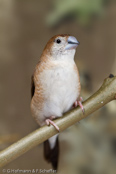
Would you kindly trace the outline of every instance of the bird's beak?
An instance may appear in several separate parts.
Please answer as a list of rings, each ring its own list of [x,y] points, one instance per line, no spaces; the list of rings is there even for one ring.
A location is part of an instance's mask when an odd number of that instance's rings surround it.
[[[75,49],[80,43],[81,42],[77,41],[78,40],[74,37],[73,36],[69,36],[67,41],[68,43],[65,48],[65,50]]]

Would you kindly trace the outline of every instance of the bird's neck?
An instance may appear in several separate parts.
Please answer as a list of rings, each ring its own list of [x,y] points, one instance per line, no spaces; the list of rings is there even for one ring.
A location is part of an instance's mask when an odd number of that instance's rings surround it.
[[[67,50],[69,51],[66,50],[65,52],[56,54],[54,56],[54,53],[51,57],[52,59],[62,61],[66,61],[66,60],[70,61],[74,60],[75,50],[74,49],[72,50]]]
[[[61,63],[65,62],[69,62],[72,63],[70,62],[74,63],[75,49],[71,50],[68,50],[67,52],[67,50],[64,52],[60,54],[59,53],[57,54],[48,54],[50,53],[46,54],[42,54],[41,59],[41,61],[48,64],[48,62],[58,63],[59,62],[63,62]]]

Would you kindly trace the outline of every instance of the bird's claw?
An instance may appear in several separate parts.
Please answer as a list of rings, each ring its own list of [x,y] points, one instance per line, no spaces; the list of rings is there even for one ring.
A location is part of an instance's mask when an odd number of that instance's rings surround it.
[[[45,121],[48,126],[50,125],[50,124],[54,126],[59,133],[60,131],[60,130],[58,126],[50,119],[46,119]]]
[[[79,105],[84,115],[85,111],[85,110],[82,104],[83,100],[83,98],[81,96],[79,99],[75,101],[74,106],[75,107],[77,107]]]

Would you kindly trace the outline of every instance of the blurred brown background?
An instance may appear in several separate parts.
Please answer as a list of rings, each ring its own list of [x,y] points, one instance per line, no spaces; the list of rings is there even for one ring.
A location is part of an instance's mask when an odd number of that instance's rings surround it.
[[[76,37],[81,43],[77,50],[75,60],[78,66],[81,75],[82,89],[82,95],[85,100],[88,97],[99,88],[105,78],[111,73],[116,74],[116,14],[116,2],[112,0],[61,0],[57,1],[47,0],[33,0],[35,1],[25,0],[0,0],[0,150],[2,150],[34,130],[38,127],[37,125],[31,116],[30,109],[30,99],[31,101],[30,88],[31,76],[38,61],[44,47],[48,40],[55,34],[70,34]],[[116,103],[113,102],[81,122],[76,124],[60,134],[60,156],[58,173],[61,174],[67,173],[68,174],[115,174],[116,172]],[[3,168],[10,169],[50,169],[51,165],[45,162],[43,156],[43,146],[39,145]]]

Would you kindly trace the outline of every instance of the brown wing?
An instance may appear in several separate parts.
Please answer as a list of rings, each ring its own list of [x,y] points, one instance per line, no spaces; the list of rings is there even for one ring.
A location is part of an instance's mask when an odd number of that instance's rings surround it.
[[[31,78],[31,98],[34,96],[34,93],[35,93],[35,84],[34,84],[34,72]],[[36,66],[38,66],[38,64],[40,64],[41,61],[39,60],[39,61]],[[35,72],[35,71],[34,71]]]
[[[34,79],[34,76],[32,74],[31,81],[31,99],[34,95],[35,89]]]

